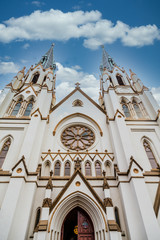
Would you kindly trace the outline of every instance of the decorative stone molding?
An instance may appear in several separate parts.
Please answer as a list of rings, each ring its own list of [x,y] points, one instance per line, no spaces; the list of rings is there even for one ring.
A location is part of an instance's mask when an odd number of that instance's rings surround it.
[[[52,201],[50,198],[45,198],[43,201],[42,207],[49,208],[51,207]]]
[[[38,231],[46,231],[47,229],[48,224],[48,220],[40,220],[39,224]]]
[[[77,160],[73,161],[75,162],[75,168],[73,169],[81,171],[81,161],[77,156]]]
[[[105,198],[104,201],[104,206],[107,207],[113,207],[113,203],[111,198]]]
[[[110,231],[119,231],[120,232],[121,231],[118,225],[115,220],[108,220],[108,226]]]

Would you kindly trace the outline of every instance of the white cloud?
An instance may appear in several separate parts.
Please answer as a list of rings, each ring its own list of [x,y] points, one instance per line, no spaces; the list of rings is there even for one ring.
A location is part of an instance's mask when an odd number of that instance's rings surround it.
[[[57,85],[56,89],[57,95],[61,99],[71,92],[74,88],[74,84],[78,82],[80,83],[80,86],[83,91],[89,95],[92,99],[96,101],[98,100],[99,86],[99,82],[95,77],[94,75],[86,73],[82,71],[78,71],[72,68],[66,67],[59,63],[56,63],[56,64],[58,68],[57,73],[57,77],[56,82],[57,80]]]
[[[77,70],[81,70],[81,67],[79,65],[75,65],[75,66],[70,67],[74,69]]]
[[[141,47],[141,46],[153,44],[155,40],[160,40],[160,31],[156,25],[151,25],[130,27],[130,26],[120,21],[117,21],[116,24],[106,19],[102,19],[102,14],[98,11],[88,11],[90,12],[79,11],[69,12],[65,13],[59,10],[50,9],[49,11],[36,11],[31,14],[27,16],[23,16],[18,18],[12,18],[0,24],[0,41],[6,43],[16,40],[51,40],[66,41],[72,38],[84,38],[84,46],[91,49],[97,49],[101,45],[106,43],[110,44],[119,39],[120,39],[123,44],[127,46],[134,46]],[[33,2],[39,2],[38,0]]]
[[[16,73],[19,71],[19,66],[12,62],[4,62],[0,61],[0,74],[3,74]]]
[[[39,7],[43,5],[45,5],[45,3],[44,2],[36,1],[32,1],[31,3],[37,7]]]
[[[157,88],[153,87],[152,86],[151,91],[154,97],[160,106],[160,87]]]
[[[30,45],[27,43],[23,45],[23,47],[24,49],[28,49]]]

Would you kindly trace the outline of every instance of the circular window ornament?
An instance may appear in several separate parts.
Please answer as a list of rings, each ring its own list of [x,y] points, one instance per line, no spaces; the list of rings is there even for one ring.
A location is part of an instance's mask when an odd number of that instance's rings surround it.
[[[136,168],[134,168],[133,171],[136,175],[137,174],[139,173],[139,170]]]
[[[71,150],[74,150],[79,151],[85,150],[91,146],[94,142],[95,140],[95,136],[91,129],[88,128],[88,127],[81,125],[75,125],[70,127],[69,127],[64,130],[61,136],[61,140],[64,145],[65,146]]]
[[[21,173],[22,172],[22,168],[18,168],[16,171],[17,173]]]
[[[78,188],[81,184],[78,180],[75,184]]]

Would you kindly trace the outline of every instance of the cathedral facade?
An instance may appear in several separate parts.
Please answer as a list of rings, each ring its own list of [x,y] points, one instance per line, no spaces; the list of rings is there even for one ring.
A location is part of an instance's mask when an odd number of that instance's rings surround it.
[[[130,77],[123,68],[118,66],[103,48],[100,83],[99,105],[80,89],[80,84],[76,82],[75,89],[60,102],[56,103],[55,85],[56,79],[56,66],[54,62],[53,49],[53,44],[48,52],[42,57],[39,63],[32,67],[25,74],[25,68],[16,75],[11,83],[7,85],[1,94],[0,117],[0,240],[7,240],[103,240],[160,240],[160,118],[160,109],[148,88],[144,86],[142,82],[135,73],[130,70]]]

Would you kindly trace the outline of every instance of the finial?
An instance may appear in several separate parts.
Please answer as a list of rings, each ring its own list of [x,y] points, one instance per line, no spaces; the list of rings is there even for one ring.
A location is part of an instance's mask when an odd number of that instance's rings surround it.
[[[102,173],[104,177],[103,186],[103,191],[105,189],[109,189],[109,185],[107,181],[106,175],[106,171],[105,173],[104,169]]]
[[[51,189],[52,191],[53,187],[52,180],[53,171],[51,169],[50,174],[50,176],[48,182],[46,186],[46,189]]]
[[[106,173],[103,169],[102,175],[103,173],[104,178],[106,174]]]
[[[76,88],[79,88],[80,84],[78,81],[77,83],[75,83]]]
[[[133,75],[137,75],[130,69],[129,70],[131,77],[131,79]]]
[[[52,177],[53,173],[52,169],[50,172],[50,177]]]
[[[51,46],[54,47],[55,45],[56,44],[52,43]]]
[[[102,50],[104,47],[104,45],[101,45]]]

